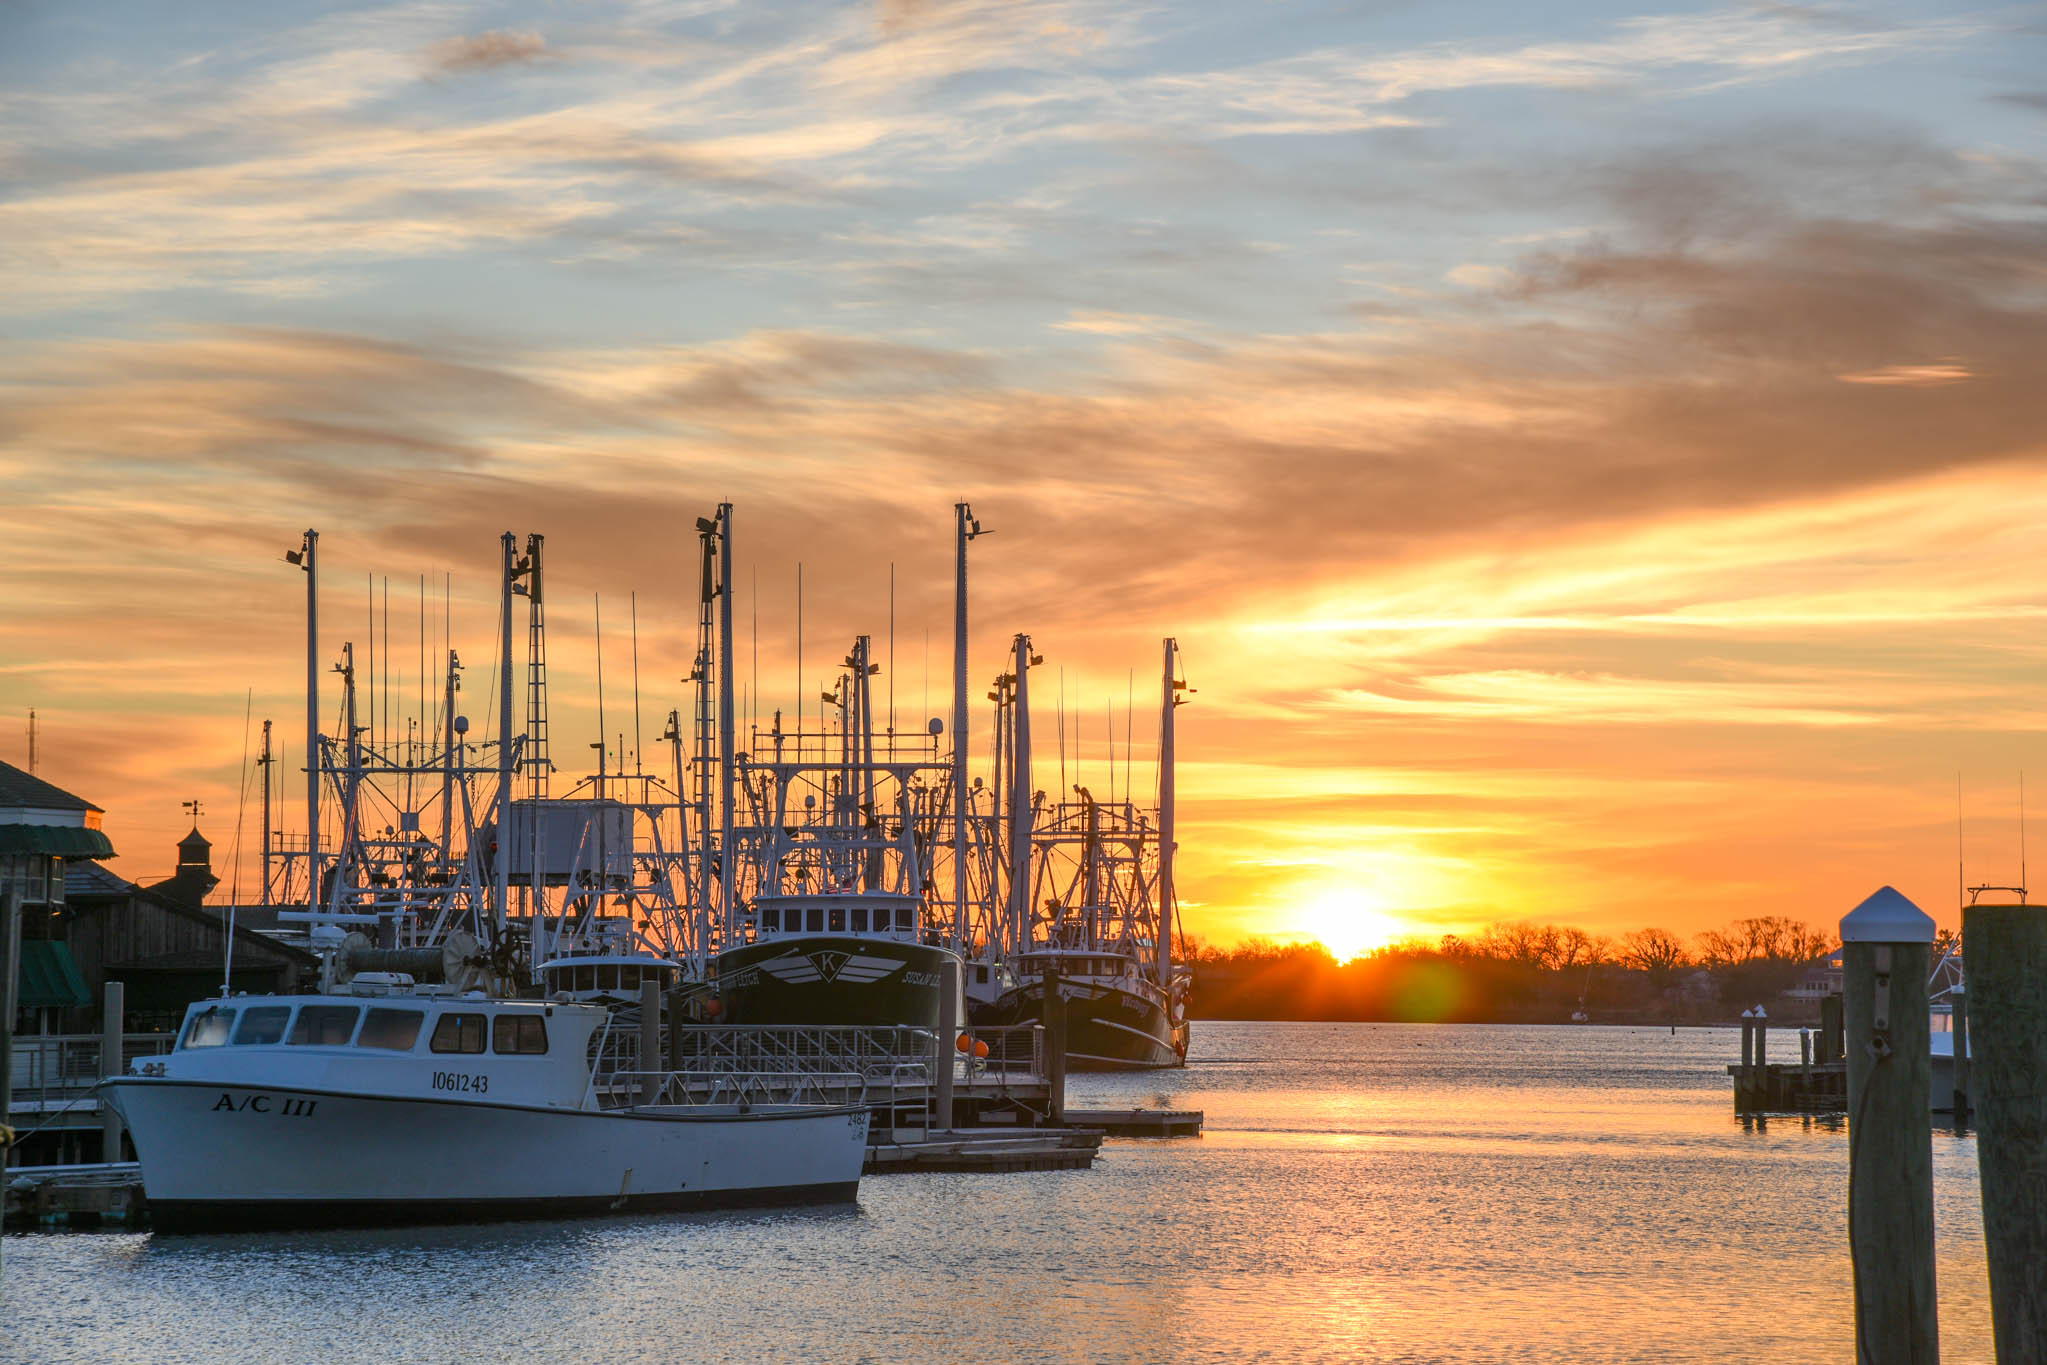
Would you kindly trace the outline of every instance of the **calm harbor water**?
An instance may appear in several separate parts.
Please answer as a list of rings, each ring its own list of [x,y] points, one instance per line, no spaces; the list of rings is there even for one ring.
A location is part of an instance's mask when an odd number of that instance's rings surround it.
[[[1213,1023],[1196,1025],[1194,1061],[1183,1073],[1073,1078],[1073,1103],[1204,1108],[1208,1134],[1199,1140],[1110,1142],[1093,1172],[870,1177],[855,1208],[361,1232],[167,1238],[125,1233],[8,1236],[0,1356],[10,1362],[878,1361],[1848,1361],[1853,1340],[1845,1227],[1846,1129],[1824,1120],[1737,1121],[1723,1068],[1739,1049],[1733,1030]],[[1973,1139],[1933,1131],[1943,1358],[1954,1363],[1992,1359]]]

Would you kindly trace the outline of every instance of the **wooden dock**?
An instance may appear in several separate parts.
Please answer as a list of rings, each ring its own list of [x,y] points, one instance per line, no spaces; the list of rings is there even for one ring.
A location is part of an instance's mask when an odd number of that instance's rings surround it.
[[[91,1226],[106,1223],[133,1224],[141,1221],[146,1207],[139,1163],[127,1162],[13,1167],[5,1170],[4,1223],[10,1227],[39,1226]]]
[[[1164,1139],[1200,1136],[1204,1117],[1204,1111],[1132,1109],[1120,1110],[1075,1108],[1066,1110],[1067,1122],[1083,1127],[1101,1130],[1110,1136]]]
[[[870,1145],[864,1173],[955,1172],[996,1173],[1027,1171],[1084,1170],[1091,1167],[1105,1135],[1098,1129],[977,1129],[927,1133],[923,1138]]]
[[[1807,1064],[1793,1063],[1758,1065],[1730,1064],[1726,1069],[1734,1079],[1736,1114],[1847,1112],[1847,1068],[1845,1062]]]

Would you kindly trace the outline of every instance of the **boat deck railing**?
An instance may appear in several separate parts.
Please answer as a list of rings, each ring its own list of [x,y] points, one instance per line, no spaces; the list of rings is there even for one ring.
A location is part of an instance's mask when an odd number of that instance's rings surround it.
[[[704,1109],[709,1108],[842,1107],[867,1103],[870,1079],[855,1071],[787,1071],[679,1070],[663,1072],[615,1072],[602,1093],[606,1108]]]
[[[934,1030],[918,1027],[685,1025],[671,1031],[674,1064],[679,1067],[749,1071],[853,1071],[877,1080],[890,1080],[916,1072],[921,1084],[930,1084],[943,1058],[952,1064],[956,1083],[1037,1084],[1046,1078],[1043,1029],[1031,1025],[962,1029],[947,1047]]]

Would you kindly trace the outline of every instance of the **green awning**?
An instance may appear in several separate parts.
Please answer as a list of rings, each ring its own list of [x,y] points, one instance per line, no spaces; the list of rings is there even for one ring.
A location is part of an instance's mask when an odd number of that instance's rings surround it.
[[[21,944],[22,956],[19,978],[19,1005],[25,1008],[65,1008],[89,1006],[93,1001],[67,945],[54,940],[23,940]]]
[[[116,856],[110,841],[101,831],[75,826],[0,824],[0,855],[38,855],[93,859]]]

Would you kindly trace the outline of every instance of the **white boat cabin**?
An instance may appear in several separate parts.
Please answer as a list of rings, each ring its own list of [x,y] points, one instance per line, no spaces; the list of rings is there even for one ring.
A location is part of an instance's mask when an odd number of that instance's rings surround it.
[[[754,901],[756,935],[761,938],[824,935],[852,935],[913,943],[919,940],[921,901],[915,896],[870,892],[795,895],[760,895]]]
[[[138,1061],[137,1073],[202,1083],[315,1092],[402,1095],[470,1102],[580,1108],[588,1106],[590,1038],[608,1016],[602,1008],[577,1004],[489,999],[478,993],[456,996],[415,994],[410,987],[358,981],[355,995],[240,996],[190,1005],[171,1055]]]

